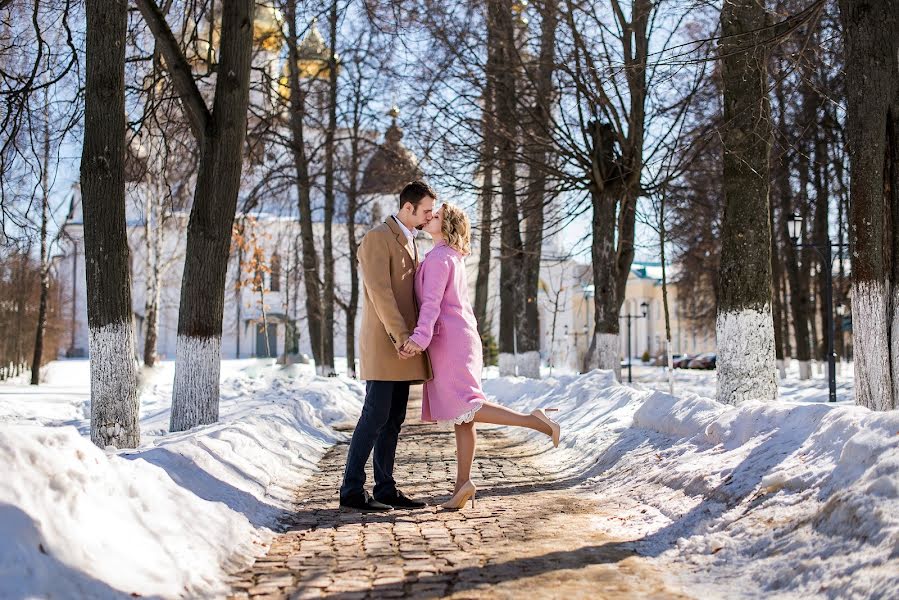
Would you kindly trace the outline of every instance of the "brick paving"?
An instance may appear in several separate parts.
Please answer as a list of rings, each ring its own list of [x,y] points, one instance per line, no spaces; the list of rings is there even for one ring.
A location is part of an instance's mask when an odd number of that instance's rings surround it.
[[[595,504],[568,487],[572,484],[543,471],[534,461],[536,454],[552,451],[551,443],[521,445],[511,442],[499,428],[480,427],[473,479],[478,488],[475,510],[445,511],[438,507],[451,494],[455,471],[453,432],[420,422],[420,387],[414,387],[407,418],[399,442],[395,477],[403,491],[430,504],[425,509],[362,514],[339,512],[337,497],[347,445],[337,445],[323,457],[319,471],[298,492],[298,509],[282,523],[283,532],[276,537],[267,553],[248,569],[231,576],[232,598],[320,598],[337,599],[390,598],[688,598],[680,591],[673,588],[654,564],[635,555],[628,542],[604,538],[590,522],[603,516]],[[369,464],[368,489],[373,481]]]

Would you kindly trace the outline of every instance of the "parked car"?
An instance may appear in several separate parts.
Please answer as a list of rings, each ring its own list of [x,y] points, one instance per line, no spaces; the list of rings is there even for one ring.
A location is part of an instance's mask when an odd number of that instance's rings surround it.
[[[697,355],[685,354],[679,356],[673,360],[673,364],[674,368],[687,368],[690,361],[694,359]]]
[[[688,363],[688,368],[693,369],[698,369],[711,370],[716,368],[716,359],[717,357],[715,353],[705,353],[697,356]]]
[[[663,353],[664,354],[660,354],[653,358],[650,364],[653,366],[660,366],[664,367],[667,366],[667,355]],[[683,356],[680,354],[672,354],[672,364],[675,364],[678,359]]]

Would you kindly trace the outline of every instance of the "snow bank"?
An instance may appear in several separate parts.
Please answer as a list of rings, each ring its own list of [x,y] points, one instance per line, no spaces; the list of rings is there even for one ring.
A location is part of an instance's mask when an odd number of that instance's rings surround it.
[[[598,520],[595,525],[616,539],[631,540],[638,553],[667,561],[693,582],[702,597],[766,597],[770,596],[848,598],[892,597],[899,588],[899,412],[876,413],[852,405],[786,402],[767,403],[751,401],[734,408],[690,393],[675,397],[638,386],[630,387],[616,383],[606,371],[539,381],[507,378],[486,381],[485,390],[500,402],[524,411],[539,406],[558,406],[563,433],[559,452],[533,432],[518,434],[544,443],[546,464],[595,495],[613,517]]]
[[[242,567],[263,550],[278,516],[291,506],[292,491],[278,485],[300,483],[312,473],[322,453],[341,437],[330,426],[355,419],[361,407],[362,387],[356,382],[338,378],[320,379],[306,369],[277,367],[262,361],[227,361],[223,364],[220,423],[167,435],[172,377],[171,362],[143,375],[141,416],[142,446],[132,451],[99,450],[85,436],[89,407],[75,382],[67,388],[48,371],[48,394],[59,399],[41,402],[51,408],[45,418],[28,408],[27,390],[4,389],[0,396],[0,460],[7,470],[0,492],[0,597],[118,597],[131,593],[169,597],[220,596],[224,591],[222,573]],[[72,411],[63,410],[65,396],[72,398]]]

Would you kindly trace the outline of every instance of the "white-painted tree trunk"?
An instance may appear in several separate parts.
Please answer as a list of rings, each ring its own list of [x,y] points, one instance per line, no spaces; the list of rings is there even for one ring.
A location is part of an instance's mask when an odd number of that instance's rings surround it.
[[[517,364],[516,355],[511,353],[500,353],[498,358],[499,370],[500,376],[513,376],[517,375]]]
[[[587,366],[588,370],[599,369],[613,371],[617,380],[621,381],[621,364],[619,352],[620,342],[620,338],[619,334],[595,333],[593,342],[595,350],[592,357]]]
[[[776,360],[776,364],[780,380],[786,378],[786,371],[785,360]]]
[[[333,377],[337,375],[336,370],[333,365],[321,364],[323,365],[316,365],[316,372],[318,376],[325,377]]]
[[[136,447],[140,440],[138,419],[139,401],[137,390],[137,366],[135,360],[134,341],[131,322],[112,324],[90,330],[89,336],[91,391],[91,440],[100,447],[113,446],[119,448]]]
[[[799,380],[807,380],[811,378],[811,361],[800,360],[797,361],[799,370]]]
[[[770,306],[766,305],[762,310],[745,309],[733,312],[719,312],[716,324],[717,348],[717,398],[719,402],[734,405],[750,400],[774,401],[777,397],[777,388],[773,323]]]
[[[540,368],[541,360],[539,352],[535,351],[529,351],[519,354],[517,357],[517,361],[518,375],[523,377],[539,379],[540,377]]]
[[[173,402],[170,426],[170,431],[182,431],[200,425],[217,422],[219,414],[219,384],[221,353],[221,337],[198,338],[179,335],[176,344],[176,363],[174,389],[184,396]]]
[[[890,367],[890,349],[887,333],[889,324],[895,321],[895,316],[888,315],[886,284],[865,281],[854,283],[852,287],[852,303],[854,336],[855,378],[856,404],[875,410],[889,410],[893,408],[893,385]]]

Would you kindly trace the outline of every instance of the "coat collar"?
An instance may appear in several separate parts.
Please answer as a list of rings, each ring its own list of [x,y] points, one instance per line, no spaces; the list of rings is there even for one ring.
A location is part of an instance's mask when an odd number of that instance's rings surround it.
[[[384,222],[394,235],[398,244],[404,248],[409,255],[411,259],[417,263],[416,254],[416,250],[414,246],[414,241],[410,242],[406,235],[399,226],[393,216],[389,216]]]

